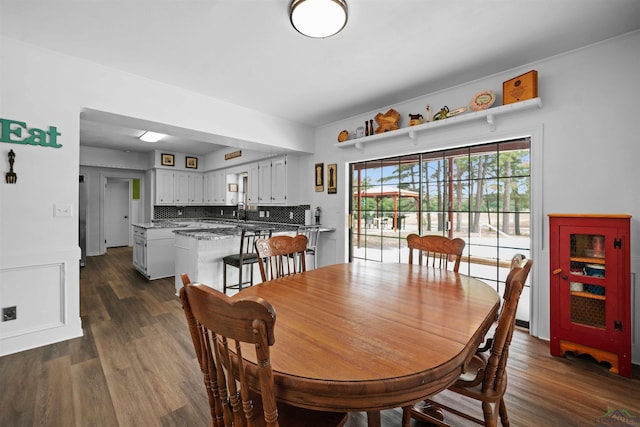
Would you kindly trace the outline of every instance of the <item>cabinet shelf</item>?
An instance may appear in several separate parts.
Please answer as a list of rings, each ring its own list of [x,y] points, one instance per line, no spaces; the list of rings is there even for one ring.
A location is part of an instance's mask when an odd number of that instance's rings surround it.
[[[491,132],[495,131],[495,117],[499,115],[536,108],[542,108],[542,101],[540,97],[479,111],[458,115],[443,120],[433,121],[409,127],[402,128],[397,130],[369,136],[334,144],[335,147],[342,148],[354,147],[357,149],[362,149],[364,145],[394,137],[406,135],[412,140],[417,141],[417,134],[434,129],[450,126],[471,121],[485,119]]]
[[[580,291],[571,291],[571,295],[586,298],[600,300],[606,300],[606,296],[602,295],[593,294],[588,292]]]
[[[570,260],[574,262],[579,262],[583,263],[596,264],[604,265],[606,261],[602,258],[584,257],[571,257]]]

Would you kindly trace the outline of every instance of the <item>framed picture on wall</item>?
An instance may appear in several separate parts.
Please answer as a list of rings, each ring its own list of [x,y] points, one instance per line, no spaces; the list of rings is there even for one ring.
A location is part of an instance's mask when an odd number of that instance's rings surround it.
[[[164,166],[175,166],[175,156],[172,154],[162,153],[161,156],[161,164]]]
[[[228,183],[228,191],[231,192],[238,192],[238,184],[234,183],[230,183],[229,185]]]
[[[329,164],[327,167],[327,190],[328,194],[337,194],[337,164]]]
[[[316,163],[315,166],[315,190],[316,192],[320,192],[324,191],[324,163]]]
[[[197,169],[198,165],[198,159],[195,157],[191,157],[187,156],[186,159],[186,168],[195,169]]]

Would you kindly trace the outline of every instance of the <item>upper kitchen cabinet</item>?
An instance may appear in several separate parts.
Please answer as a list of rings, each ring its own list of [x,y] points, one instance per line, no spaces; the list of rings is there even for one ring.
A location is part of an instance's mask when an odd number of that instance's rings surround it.
[[[226,203],[226,170],[216,170],[205,173],[204,180],[205,187],[204,190],[205,194],[204,199],[205,204],[222,205]]]
[[[203,174],[199,173],[189,173],[189,189],[188,193],[189,197],[189,204],[195,205],[199,205],[203,204],[204,198],[204,178]]]
[[[249,165],[248,174],[248,187],[245,191],[247,192],[247,203],[252,205],[256,205],[260,204],[260,188],[259,165],[258,163],[254,163]]]
[[[174,172],[174,204],[184,205],[189,203],[189,172]]]
[[[271,163],[271,197],[272,203],[283,204],[287,201],[287,165],[286,158],[282,158],[280,159],[274,159]]]
[[[160,169],[155,171],[156,179],[156,183],[155,190],[156,198],[155,203],[158,205],[170,205],[174,204],[174,180],[173,171]]]
[[[200,202],[197,201],[197,192],[199,187],[200,194],[202,194],[202,185],[198,186],[196,176],[202,179],[201,174],[167,170],[163,169],[159,169],[155,171],[156,177],[155,201],[156,205],[184,205],[191,204],[190,189],[196,192],[193,196],[194,204],[202,204],[202,196],[200,196]],[[190,178],[193,183],[193,187],[190,183]]]
[[[249,204],[257,205],[278,204],[283,204],[287,202],[287,191],[286,172],[287,166],[286,157],[282,157],[263,161],[250,165],[248,173],[248,187],[247,200]]]

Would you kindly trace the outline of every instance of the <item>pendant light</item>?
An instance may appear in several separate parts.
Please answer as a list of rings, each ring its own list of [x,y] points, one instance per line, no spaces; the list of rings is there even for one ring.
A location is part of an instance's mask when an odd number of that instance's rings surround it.
[[[329,37],[338,33],[345,27],[348,17],[348,8],[345,0],[292,0],[290,4],[290,8],[289,12],[292,25],[297,31],[306,36],[314,38],[324,38]]]

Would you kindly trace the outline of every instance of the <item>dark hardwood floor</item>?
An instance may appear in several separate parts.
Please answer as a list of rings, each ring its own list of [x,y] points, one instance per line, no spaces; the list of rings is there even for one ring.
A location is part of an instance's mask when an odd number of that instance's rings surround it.
[[[175,294],[173,278],[148,282],[133,269],[131,248],[110,248],[107,255],[88,258],[86,267],[81,270],[81,310],[84,332],[83,337],[0,358],[0,426],[205,426],[209,424],[208,405],[200,373],[179,301]],[[549,355],[548,343],[531,337],[523,330],[517,330],[510,353],[509,382],[506,399],[512,426],[595,426],[597,418],[612,409],[624,409],[638,419],[626,425],[640,426],[640,376],[635,366],[633,379],[621,378],[588,358],[554,358]],[[383,411],[383,426],[400,426],[400,410]],[[366,416],[351,413],[347,427],[366,427]],[[449,418],[453,426],[465,426],[470,424],[455,418]]]

